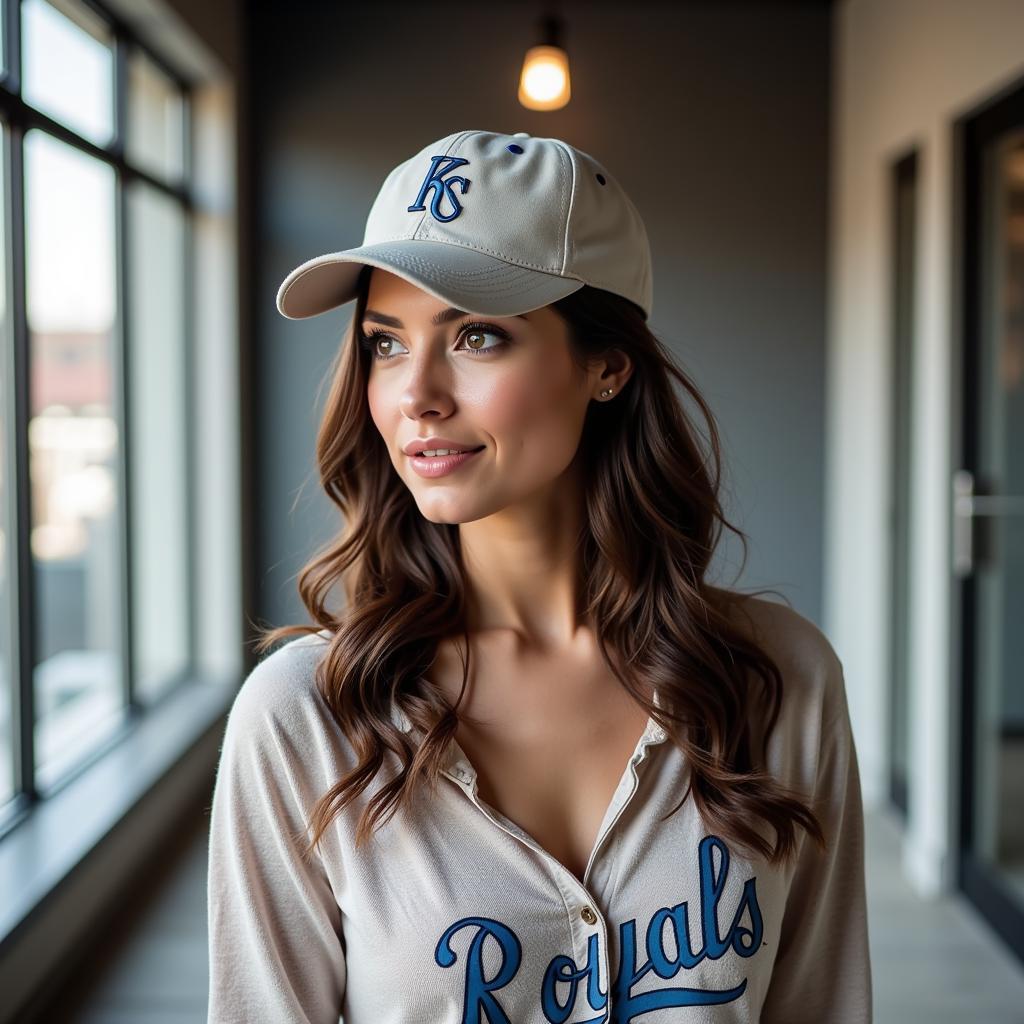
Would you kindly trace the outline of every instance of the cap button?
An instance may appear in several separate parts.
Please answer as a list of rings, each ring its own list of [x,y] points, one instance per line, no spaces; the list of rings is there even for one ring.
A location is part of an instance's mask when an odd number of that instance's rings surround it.
[[[515,133],[514,132],[512,137],[524,137],[522,138],[530,137],[529,133],[523,132],[519,132]]]

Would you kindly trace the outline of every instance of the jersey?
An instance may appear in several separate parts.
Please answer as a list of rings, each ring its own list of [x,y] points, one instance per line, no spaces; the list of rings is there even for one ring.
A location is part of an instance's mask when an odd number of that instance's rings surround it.
[[[872,991],[867,929],[862,798],[842,664],[816,625],[783,604],[747,597],[746,604],[784,678],[783,707],[767,747],[768,767],[779,781],[803,795],[819,818],[829,844],[825,853],[798,827],[798,857],[781,867],[747,854],[700,819],[692,797],[662,821],[685,793],[690,773],[684,756],[652,717],[628,760],[580,879],[478,794],[474,767],[453,739],[436,795],[424,789],[411,812],[395,814],[363,847],[353,843],[357,815],[380,783],[374,782],[334,820],[309,864],[299,854],[312,806],[357,760],[316,685],[313,673],[329,639],[326,633],[292,639],[264,658],[245,679],[229,711],[212,798],[208,856],[209,1024],[533,1024],[628,1024],[865,1024],[872,1020]],[[395,704],[391,718],[401,730],[411,726]]]

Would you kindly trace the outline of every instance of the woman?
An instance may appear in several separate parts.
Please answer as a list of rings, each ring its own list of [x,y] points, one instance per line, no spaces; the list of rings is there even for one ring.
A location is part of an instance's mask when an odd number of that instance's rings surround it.
[[[559,140],[469,130],[436,141],[389,173],[370,213],[362,247],[314,258],[289,273],[277,295],[280,312],[295,319],[356,302],[333,374],[316,453],[324,488],[344,516],[343,532],[304,568],[298,586],[313,623],[268,632],[260,651],[290,636],[247,677],[230,710],[212,806],[209,860],[210,1022],[424,1022],[732,1022],[857,1024],[871,1020],[860,784],[840,661],[822,632],[784,604],[710,585],[705,574],[725,520],[718,501],[719,440],[708,405],[646,325],[651,307],[650,253],[643,221],[619,184],[595,159]],[[703,452],[672,381],[687,392],[709,424],[710,452]]]

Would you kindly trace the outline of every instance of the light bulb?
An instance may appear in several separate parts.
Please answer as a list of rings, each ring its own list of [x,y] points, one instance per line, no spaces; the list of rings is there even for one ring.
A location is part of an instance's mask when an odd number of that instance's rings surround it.
[[[529,49],[525,56],[520,79],[518,99],[525,108],[536,110],[554,110],[565,106],[570,98],[570,79],[567,54],[564,49],[549,45],[537,45]]]

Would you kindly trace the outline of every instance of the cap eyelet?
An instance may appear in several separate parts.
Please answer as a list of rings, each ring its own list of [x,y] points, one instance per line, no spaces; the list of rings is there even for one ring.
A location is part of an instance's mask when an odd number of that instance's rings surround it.
[[[522,154],[524,151],[520,145],[516,144],[509,144],[506,148],[511,152],[515,154]]]
[[[598,182],[602,185],[606,185],[606,180],[604,176],[600,173],[596,173],[595,175]]]

